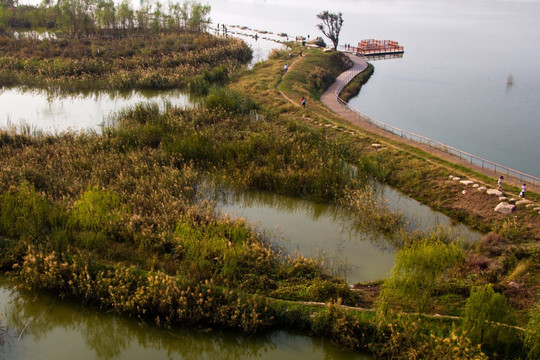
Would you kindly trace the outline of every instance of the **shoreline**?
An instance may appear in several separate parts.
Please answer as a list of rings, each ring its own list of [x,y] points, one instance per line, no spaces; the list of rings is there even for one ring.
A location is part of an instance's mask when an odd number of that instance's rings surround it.
[[[351,80],[359,73],[352,75],[356,68],[352,68],[343,72],[321,97],[321,101],[332,111],[356,126],[362,129],[405,144],[415,147],[451,163],[462,166],[485,176],[493,179],[493,187],[495,186],[499,175],[508,175],[503,173],[499,173],[475,164],[444,151],[440,150],[419,142],[399,136],[361,119],[355,114],[339,103],[337,97],[346,85],[342,86],[344,81]],[[510,176],[505,176],[505,182],[520,188],[524,181]],[[536,184],[527,183],[528,190],[540,195],[540,184]],[[347,54],[354,63],[361,63],[363,60],[359,57]]]

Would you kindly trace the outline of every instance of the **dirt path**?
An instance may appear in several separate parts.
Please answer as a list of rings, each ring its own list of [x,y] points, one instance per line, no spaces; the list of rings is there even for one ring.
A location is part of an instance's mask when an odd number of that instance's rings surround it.
[[[435,314],[424,314],[414,313],[400,312],[400,314],[411,316],[420,316],[428,318],[441,319],[462,320],[465,318],[458,316],[447,315]],[[363,312],[376,312],[376,309],[369,309],[365,308],[348,306],[339,304],[333,304],[342,309]],[[527,331],[523,328],[518,326],[497,322],[491,322],[486,320],[485,322],[498,326],[515,329],[523,332]],[[328,306],[328,303],[316,302],[311,302],[301,301],[300,304],[311,306],[324,307]]]
[[[279,89],[279,85],[284,77],[287,76],[288,73],[293,67],[300,59],[301,58],[297,56],[294,60],[289,66],[288,64],[288,69],[286,73],[283,76],[280,82],[277,87],[277,88],[279,92],[286,100],[295,105],[300,106],[300,101],[295,101],[288,97],[283,91]]]

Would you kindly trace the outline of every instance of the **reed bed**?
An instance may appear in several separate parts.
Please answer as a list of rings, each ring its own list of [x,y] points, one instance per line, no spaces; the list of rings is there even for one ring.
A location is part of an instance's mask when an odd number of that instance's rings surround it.
[[[158,89],[187,88],[191,79],[197,75],[201,76],[207,86],[217,83],[224,84],[233,72],[252,58],[252,51],[245,43],[233,38],[224,39],[201,33],[176,35],[164,33],[140,38],[132,38],[128,36],[113,40],[85,39],[42,40],[25,38],[15,39],[4,37],[0,39],[0,86],[26,86],[65,90],[100,89],[122,90],[135,88],[146,89]]]
[[[153,105],[142,104],[130,110],[119,113],[116,125],[105,129],[103,135],[87,134],[34,137],[3,133],[2,157],[1,222],[0,231],[10,238],[19,239],[20,244],[43,244],[47,250],[63,255],[75,249],[93,252],[101,260],[203,281],[212,280],[219,284],[285,299],[317,299],[323,301],[340,298],[352,305],[357,300],[342,280],[332,278],[317,260],[286,256],[271,248],[264,238],[241,221],[216,217],[213,207],[195,202],[200,182],[210,177],[243,189],[266,189],[314,199],[332,199],[341,194],[337,181],[359,187],[362,182],[337,160],[338,154],[330,148],[317,149],[316,136],[301,133],[284,142],[288,123],[252,121],[249,116],[224,110],[218,106],[213,110],[202,108],[187,110],[171,108],[161,112]],[[12,263],[16,263],[27,251],[19,245],[13,247]],[[298,148],[310,149],[304,156]]]

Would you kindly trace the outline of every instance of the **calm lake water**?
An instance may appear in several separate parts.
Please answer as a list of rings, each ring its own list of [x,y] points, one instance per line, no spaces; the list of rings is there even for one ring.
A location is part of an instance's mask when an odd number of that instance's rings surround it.
[[[83,360],[98,359],[108,360],[167,359],[198,360],[231,359],[273,359],[290,360],[303,359],[340,360],[344,359],[363,360],[375,359],[370,355],[347,352],[334,345],[329,341],[291,331],[274,331],[252,336],[245,336],[238,332],[226,331],[198,331],[178,328],[164,329],[130,319],[54,298],[44,294],[30,294],[17,292],[0,276],[0,325],[8,330],[0,341],[0,359],[21,360],[70,360],[75,358]]]
[[[344,22],[340,38],[340,44],[355,44],[362,39],[372,38],[397,40],[405,47],[404,58],[374,62],[375,73],[358,97],[350,103],[363,112],[378,120],[434,139],[498,163],[540,177],[540,69],[538,65],[540,30],[540,0],[341,0],[329,2],[324,0],[210,0],[213,22],[245,25],[253,28],[313,37],[321,34],[315,26],[319,21],[315,15],[324,10],[343,13]],[[515,79],[512,85],[506,84],[509,74]]]

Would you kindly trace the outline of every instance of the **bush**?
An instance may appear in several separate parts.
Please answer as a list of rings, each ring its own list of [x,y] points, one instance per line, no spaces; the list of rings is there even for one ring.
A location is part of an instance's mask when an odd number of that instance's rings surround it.
[[[335,77],[327,70],[320,67],[316,67],[309,73],[308,77],[309,81],[309,85],[317,91],[326,89],[335,81]]]
[[[397,252],[395,263],[390,276],[384,283],[380,298],[380,306],[385,313],[392,304],[397,304],[413,306],[420,313],[426,312],[431,304],[431,297],[435,289],[449,268],[464,260],[463,250],[455,243],[446,244],[437,238],[426,238],[408,245]]]
[[[339,308],[340,302],[336,304],[328,304],[326,309],[315,314],[312,321],[312,331],[316,334],[333,340],[351,349],[358,349],[366,342],[360,341],[362,338],[362,329],[358,320],[351,314]]]
[[[498,235],[516,242],[523,240],[525,236],[524,236],[527,230],[525,225],[521,224],[516,218],[508,218],[503,221],[495,226],[495,231]]]
[[[505,320],[509,309],[507,305],[506,300],[503,295],[494,292],[491,283],[485,286],[473,288],[466,304],[464,316],[463,328],[467,335],[474,343],[481,344],[487,343],[492,344],[496,342],[501,330],[499,326],[494,325],[494,322],[501,322]]]
[[[528,350],[528,354],[530,359],[536,359],[540,358],[540,302],[538,302],[530,309],[529,314],[529,319],[526,328],[524,339],[525,344]]]
[[[378,342],[374,343],[372,349],[379,357],[399,360],[412,359],[434,360],[447,359],[478,360],[487,360],[488,358],[481,350],[480,346],[473,346],[468,338],[460,334],[453,329],[449,335],[444,335],[434,334],[428,326],[424,325],[421,319],[414,321],[407,319],[398,318],[388,323],[382,322],[378,325],[379,337]]]
[[[118,238],[119,233],[118,229],[120,225],[127,216],[129,212],[128,207],[121,201],[120,197],[109,191],[92,187],[87,190],[75,204],[72,211],[69,215],[68,226],[75,231],[75,235],[81,245],[87,249],[94,249],[103,250],[110,238]],[[63,241],[61,234],[58,234],[60,241]]]
[[[51,230],[52,226],[61,220],[62,214],[58,209],[47,201],[44,197],[37,193],[34,187],[26,182],[23,182],[19,187],[0,196],[0,232],[8,237],[17,238],[33,241],[42,240]]]
[[[218,109],[233,113],[244,114],[249,114],[250,111],[257,108],[256,104],[250,99],[245,97],[239,92],[229,89],[217,87],[213,87],[210,91],[208,96],[206,97],[205,102],[206,107],[210,109]]]

